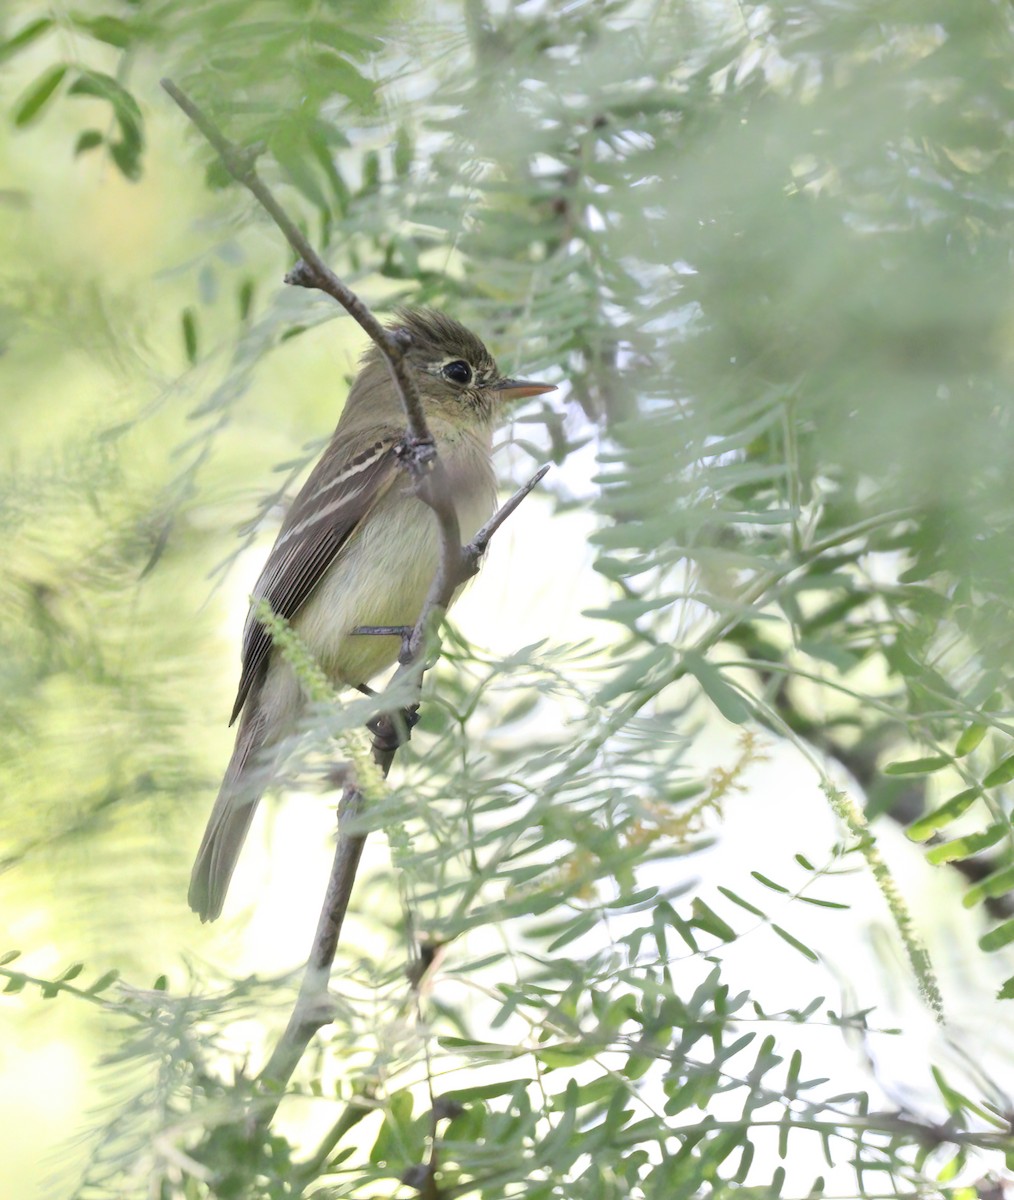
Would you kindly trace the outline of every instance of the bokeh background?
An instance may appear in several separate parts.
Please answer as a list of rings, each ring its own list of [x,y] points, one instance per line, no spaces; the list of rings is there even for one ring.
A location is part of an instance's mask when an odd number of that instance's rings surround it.
[[[323,791],[320,740],[298,754],[252,837],[224,923],[202,930],[184,905],[188,868],[224,763],[245,600],[294,488],[336,421],[364,339],[328,300],[282,286],[290,258],[280,236],[157,86],[169,73],[240,143],[264,142],[263,174],[348,281],[383,312],[402,301],[442,306],[482,334],[506,369],[558,381],[561,390],[510,415],[496,459],[507,491],[547,460],[555,469],[496,541],[487,567],[458,607],[445,661],[430,677],[423,724],[377,820],[345,953],[355,1001],[284,1129],[304,1154],[329,1122],[305,1097],[371,1074],[359,1052],[372,1037],[406,1072],[384,1080],[359,1149],[375,1147],[366,1174],[330,1178],[336,1195],[408,1195],[393,1163],[427,1133],[396,1096],[420,1094],[422,1033],[401,1029],[410,924],[452,944],[430,1018],[438,1031],[539,1045],[538,1021],[589,1040],[603,1028],[647,1039],[646,979],[734,1039],[741,1028],[707,982],[714,967],[809,1050],[835,1091],[1002,1139],[1011,1081],[1010,952],[1014,863],[1009,814],[1014,522],[1010,393],[1010,8],[996,0],[941,4],[891,2],[345,3],[85,0],[72,11],[16,0],[0,13],[0,806],[7,971],[0,1112],[12,1196],[181,1195],[210,1084],[263,1055],[286,1012],[326,878],[335,797]],[[579,1144],[614,1075],[636,1093],[639,1067],[593,1072],[584,1058],[574,1146],[555,1163],[535,1132],[571,1103],[562,1085],[525,1113],[529,1158],[563,1191],[538,1192],[527,1169],[482,1195],[719,1195],[723,1156],[677,1167],[665,1135],[596,1192]],[[1002,1155],[933,1150],[901,1138],[881,1193],[845,1164],[832,1194],[980,1194],[1003,1178]],[[685,1107],[721,1112],[673,1066],[681,1053],[664,1045],[639,1095],[673,1136]],[[446,1070],[474,1106],[521,1101],[466,1049],[443,1045]],[[746,1106],[737,1143],[757,1138],[761,1194],[772,1194],[779,1148],[759,1135]],[[820,1170],[819,1135],[793,1165],[800,1196]]]

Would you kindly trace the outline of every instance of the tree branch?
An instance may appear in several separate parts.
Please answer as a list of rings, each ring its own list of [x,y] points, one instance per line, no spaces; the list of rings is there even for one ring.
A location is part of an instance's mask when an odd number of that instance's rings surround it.
[[[162,78],[161,86],[201,132],[218,154],[223,165],[233,179],[248,189],[274,222],[300,259],[284,278],[290,285],[320,290],[331,296],[354,318],[384,355],[406,412],[410,442],[415,447],[433,447],[433,439],[426,421],[418,389],[405,364],[405,353],[410,343],[407,338],[385,328],[368,307],[327,265],[257,173],[255,163],[263,151],[263,146],[244,148],[231,143],[207,114],[169,78]],[[422,461],[433,457],[423,452]]]

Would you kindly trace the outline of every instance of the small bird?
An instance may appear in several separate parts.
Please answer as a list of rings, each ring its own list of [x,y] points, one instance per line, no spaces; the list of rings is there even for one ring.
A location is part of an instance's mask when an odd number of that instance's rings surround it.
[[[335,686],[361,687],[396,660],[401,645],[398,635],[353,635],[362,626],[414,626],[438,566],[440,541],[436,517],[414,493],[411,481],[399,464],[396,448],[405,436],[406,416],[385,359],[374,344],[365,354],[333,436],[286,515],[255,588],[243,635],[241,680],[230,724],[240,717],[235,746],[193,867],[188,900],[203,922],[218,918],[257,804],[268,783],[284,739],[295,730],[307,699],[293,668],[276,649],[253,609],[261,599],[290,623]],[[554,385],[504,377],[481,340],[456,321],[432,309],[400,310],[390,329],[404,331],[410,340],[404,361],[416,380],[424,411],[456,507],[462,541],[467,542],[494,512],[496,481],[491,459],[493,433],[505,402],[554,390]]]

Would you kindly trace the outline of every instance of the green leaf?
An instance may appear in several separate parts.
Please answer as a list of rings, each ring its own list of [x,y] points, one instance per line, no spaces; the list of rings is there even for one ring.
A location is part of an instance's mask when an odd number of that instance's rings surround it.
[[[884,774],[894,776],[922,775],[934,772],[950,765],[951,759],[947,756],[940,755],[895,762],[884,767]]]
[[[15,55],[43,35],[53,26],[52,18],[44,17],[30,22],[4,42],[0,42],[0,63],[2,63]]]
[[[980,723],[973,723],[964,730],[957,741],[954,753],[955,757],[960,758],[970,753],[979,746],[988,731],[988,725]]]
[[[86,989],[87,995],[96,995],[105,990],[119,978],[120,972],[115,969],[111,969],[101,976]]]
[[[238,308],[240,320],[244,321],[248,320],[252,309],[255,288],[253,280],[248,278],[243,281],[240,286],[238,292]]]
[[[20,957],[22,953],[20,950],[9,950],[0,955],[0,966],[4,966]]]
[[[198,354],[198,338],[195,312],[192,307],[187,307],[182,314],[181,321],[185,355],[189,363],[193,365],[197,362]]]
[[[554,1069],[570,1067],[589,1060],[595,1056],[596,1050],[592,1045],[579,1042],[563,1043],[549,1047],[540,1047],[536,1052],[539,1058],[547,1068]]]
[[[941,828],[958,818],[975,802],[979,795],[978,788],[970,788],[956,794],[930,813],[924,815],[912,823],[907,830],[909,837],[916,841],[925,841]]]
[[[997,994],[997,998],[1001,1000],[1014,1000],[1014,976],[1007,979],[1001,987]]]
[[[37,118],[51,99],[67,73],[67,66],[57,65],[50,68],[37,78],[15,105],[13,111],[13,122],[16,128],[24,128]]]
[[[773,931],[787,943],[802,954],[812,962],[818,962],[819,960],[817,953],[800,941],[779,925],[772,923],[771,927]]]
[[[717,890],[728,899],[752,914],[760,918],[766,918],[766,913],[727,888],[719,885]]]
[[[1014,780],[1014,753],[1001,761],[983,780],[983,787],[993,787],[1002,785]]]
[[[669,664],[672,660],[672,652],[668,646],[654,646],[646,653],[630,662],[613,676],[597,693],[594,701],[595,705],[606,705],[624,693],[638,690],[658,668]]]
[[[140,175],[140,165],[144,144],[143,119],[141,111],[134,97],[113,77],[101,72],[89,70],[81,70],[68,90],[69,95],[103,99],[111,105],[118,129],[119,137],[109,143],[109,153],[125,178],[136,180]]]
[[[764,886],[781,894],[788,895],[791,890],[775,882],[764,875],[757,871],[751,871],[751,876]],[[810,870],[814,869],[807,864],[804,864]]]
[[[564,930],[547,948],[549,953],[554,953],[559,949],[586,933],[596,925],[601,917],[596,911],[581,912],[576,918],[568,923]]]
[[[927,852],[927,858],[931,863],[938,864],[967,858],[995,844],[1003,838],[1007,831],[1002,825],[993,825],[984,831],[967,835],[933,847]]]
[[[736,938],[736,933],[706,902],[697,897],[692,904],[692,917],[691,924],[725,942],[733,942]]]
[[[143,118],[136,100],[115,78],[105,73],[84,69],[79,71],[68,91],[70,95],[82,95],[106,100],[114,109],[118,118],[122,115],[128,121],[140,125]]]
[[[84,131],[79,135],[74,147],[74,155],[77,156],[101,145],[104,140],[103,134],[97,130],[91,129]]]
[[[979,939],[978,945],[983,951],[990,952],[998,950],[1014,941],[1014,917],[1003,922],[988,932]]]
[[[1014,864],[991,873],[967,891],[963,898],[964,907],[971,907],[987,898],[993,898],[1004,895],[1014,889]]]
[[[682,662],[683,667],[698,680],[702,688],[724,717],[734,724],[742,724],[751,717],[751,709],[740,693],[725,680],[720,670],[701,656],[693,652],[689,652],[683,655]]]
[[[97,40],[120,49],[126,49],[134,39],[135,35],[130,25],[126,22],[110,15],[101,14],[93,17],[75,13],[71,18],[73,26]]]
[[[393,163],[395,174],[399,179],[407,176],[411,167],[414,156],[414,148],[411,137],[405,125],[401,124],[398,128],[396,135],[393,153]]]
[[[842,674],[846,674],[854,668],[860,660],[859,656],[846,649],[836,642],[826,641],[820,641],[804,638],[798,642],[798,649],[814,658],[827,662]]]
[[[803,895],[799,895],[798,900],[803,903],[826,908],[840,910],[847,910],[851,906],[845,903],[831,901]]]

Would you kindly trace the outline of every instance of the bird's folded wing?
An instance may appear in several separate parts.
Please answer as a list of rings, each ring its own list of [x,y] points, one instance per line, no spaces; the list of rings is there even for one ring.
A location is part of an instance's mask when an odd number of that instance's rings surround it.
[[[265,598],[274,613],[290,621],[305,603],[334,560],[379,499],[391,487],[399,471],[395,448],[402,435],[383,433],[366,450],[342,462],[342,447],[329,446],[302,488],[287,515],[253,593],[254,603]],[[254,685],[262,679],[271,647],[271,636],[251,611],[244,630],[241,679],[231,721],[236,720]]]

